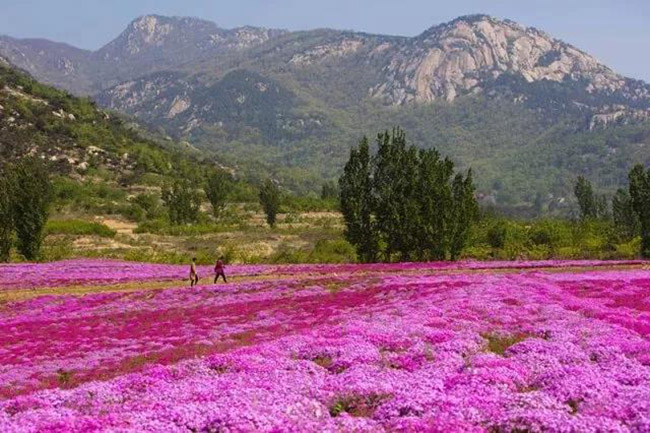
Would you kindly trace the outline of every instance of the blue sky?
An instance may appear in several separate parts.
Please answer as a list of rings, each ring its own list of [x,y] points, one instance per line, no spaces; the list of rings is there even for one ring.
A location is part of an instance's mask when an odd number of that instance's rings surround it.
[[[510,18],[525,25],[537,27],[588,52],[619,72],[631,77],[650,81],[650,0],[443,0],[211,0],[0,0],[0,33],[18,37],[40,37],[64,42],[84,48],[96,49],[117,36],[134,17],[154,13],[164,15],[193,16],[211,20],[225,28],[247,25],[261,26],[297,30],[322,27],[401,35],[417,35],[430,26],[470,13],[486,13],[502,18]]]

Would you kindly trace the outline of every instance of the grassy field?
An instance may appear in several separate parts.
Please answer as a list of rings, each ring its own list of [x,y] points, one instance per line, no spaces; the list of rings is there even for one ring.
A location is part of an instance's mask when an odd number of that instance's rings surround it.
[[[119,216],[96,217],[91,221],[57,215],[49,224],[44,246],[44,260],[49,261],[76,257],[109,258],[161,263],[185,263],[194,256],[200,264],[212,263],[216,257],[222,256],[230,263],[290,263],[300,262],[321,263],[354,262],[354,249],[344,241],[342,235],[343,229],[341,216],[331,212],[313,212],[281,214],[275,228],[271,229],[265,224],[263,213],[240,211],[237,217],[225,223],[208,222],[185,226],[171,226],[163,221],[139,224]]]
[[[217,222],[204,212],[200,222],[190,225],[171,225],[164,218],[148,219],[138,222],[119,214],[107,214],[92,216],[79,212],[60,212],[54,215],[47,225],[42,260],[49,261],[80,257],[95,258],[110,258],[134,261],[177,264],[186,263],[194,256],[200,264],[212,263],[216,257],[223,257],[228,264],[349,263],[357,261],[354,248],[343,239],[344,225],[340,214],[333,211],[291,211],[280,214],[275,228],[268,227],[258,206],[250,204],[231,205],[226,216]],[[554,219],[523,221],[509,220],[496,217],[484,217],[474,225],[462,258],[479,260],[616,259],[633,259],[638,257],[640,238],[626,236],[610,221],[577,221]],[[19,256],[14,256],[14,261],[20,261]]]

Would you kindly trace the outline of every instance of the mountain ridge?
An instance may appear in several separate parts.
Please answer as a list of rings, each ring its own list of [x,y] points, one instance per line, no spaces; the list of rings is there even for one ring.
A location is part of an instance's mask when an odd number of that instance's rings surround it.
[[[222,50],[245,48],[263,42],[277,34],[281,34],[283,30],[269,29],[247,26],[224,30],[211,21],[185,17],[167,17],[159,15],[144,15],[135,19],[114,39],[96,50],[86,50],[64,43],[34,38],[19,39],[0,35],[0,53],[9,59],[11,63],[49,84],[60,87],[79,95],[93,94],[103,88],[118,84],[123,80],[169,68],[177,67],[185,62],[200,59],[206,55],[218,54]],[[49,50],[53,50],[58,64],[43,58],[42,46],[45,42]],[[163,41],[172,43],[171,49],[165,52]],[[142,56],[139,62],[128,61],[136,55]],[[162,65],[155,64],[163,61]]]
[[[140,37],[145,43],[159,46],[165,40],[164,36],[173,33],[186,33],[191,30],[199,33],[198,42],[207,43],[207,38],[248,31],[240,36],[240,47],[248,48],[285,34],[306,34],[323,31],[348,37],[367,38],[379,38],[383,41],[402,42],[415,42],[424,40],[458,27],[463,24],[470,25],[490,23],[502,26],[519,29],[523,32],[534,33],[538,36],[562,45],[590,58],[594,62],[616,75],[621,76],[585,52],[568,43],[552,37],[548,33],[533,26],[524,26],[512,20],[496,18],[485,14],[471,14],[458,17],[450,21],[434,25],[414,36],[386,35],[350,30],[339,30],[326,28],[291,32],[286,30],[249,26],[244,26],[228,29],[220,27],[214,22],[200,18],[175,16],[171,17],[152,14],[137,17],[114,39],[96,50],[85,50],[66,43],[49,41],[45,39],[33,38],[18,39],[7,36],[0,36],[0,42],[5,41],[4,45],[0,45],[0,52],[10,50],[8,46],[10,42],[20,45],[40,44],[45,43],[55,47],[72,51],[78,55],[86,55],[96,61],[101,58],[114,59],[110,54],[116,46],[122,45],[122,51],[129,51],[134,54],[141,50],[139,46],[119,43]],[[3,53],[18,66],[22,67],[32,74],[36,71],[24,67],[20,62]],[[642,82],[638,79],[629,79],[633,81]]]
[[[433,26],[412,37],[325,29],[290,31],[247,27],[225,29],[201,19],[145,15],[134,20],[116,39],[88,55],[73,50],[68,57],[44,56],[32,46],[12,48],[5,38],[0,38],[0,54],[40,79],[76,93],[91,94],[101,106],[123,112],[176,139],[185,140],[205,152],[217,152],[228,164],[255,177],[271,175],[302,191],[338,175],[349,146],[365,135],[396,124],[403,125],[420,147],[438,147],[463,167],[474,166],[481,194],[511,206],[531,206],[539,193],[550,201],[569,196],[571,179],[576,173],[591,174],[595,184],[608,190],[625,181],[624,172],[631,163],[650,161],[646,145],[650,145],[650,86],[641,80],[624,77],[585,52],[538,29],[478,13]],[[539,179],[527,179],[532,167]],[[599,160],[616,165],[614,169],[602,166]],[[505,133],[496,127],[512,128]]]

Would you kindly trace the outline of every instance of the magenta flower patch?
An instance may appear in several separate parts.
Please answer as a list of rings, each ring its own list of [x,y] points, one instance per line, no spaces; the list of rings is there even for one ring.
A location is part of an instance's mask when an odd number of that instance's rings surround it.
[[[94,431],[145,432],[231,431],[296,432],[386,431],[409,432],[491,431],[650,432],[650,271],[620,268],[640,262],[519,262],[356,265],[234,266],[227,270],[237,278],[231,284],[186,286],[186,267],[102,261],[68,261],[54,264],[0,266],[0,291],[55,287],[62,293],[0,304],[0,432]],[[144,290],[128,293],[111,290],[109,285],[126,282],[180,281],[177,288]],[[106,291],[81,296],[65,295],[66,286],[105,285]],[[560,270],[572,267],[592,267],[590,271]],[[209,267],[198,270],[208,276]]]

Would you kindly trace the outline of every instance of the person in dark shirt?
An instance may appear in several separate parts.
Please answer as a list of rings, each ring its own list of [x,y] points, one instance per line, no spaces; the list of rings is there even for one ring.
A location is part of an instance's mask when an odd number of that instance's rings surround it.
[[[214,284],[216,284],[220,275],[223,279],[226,284],[227,282],[226,276],[225,274],[223,261],[223,257],[222,257],[217,260],[217,261],[214,268],[215,272],[215,275]]]
[[[191,287],[195,286],[198,282],[199,281],[199,277],[196,270],[196,258],[192,258],[192,260],[190,268],[190,277]]]

